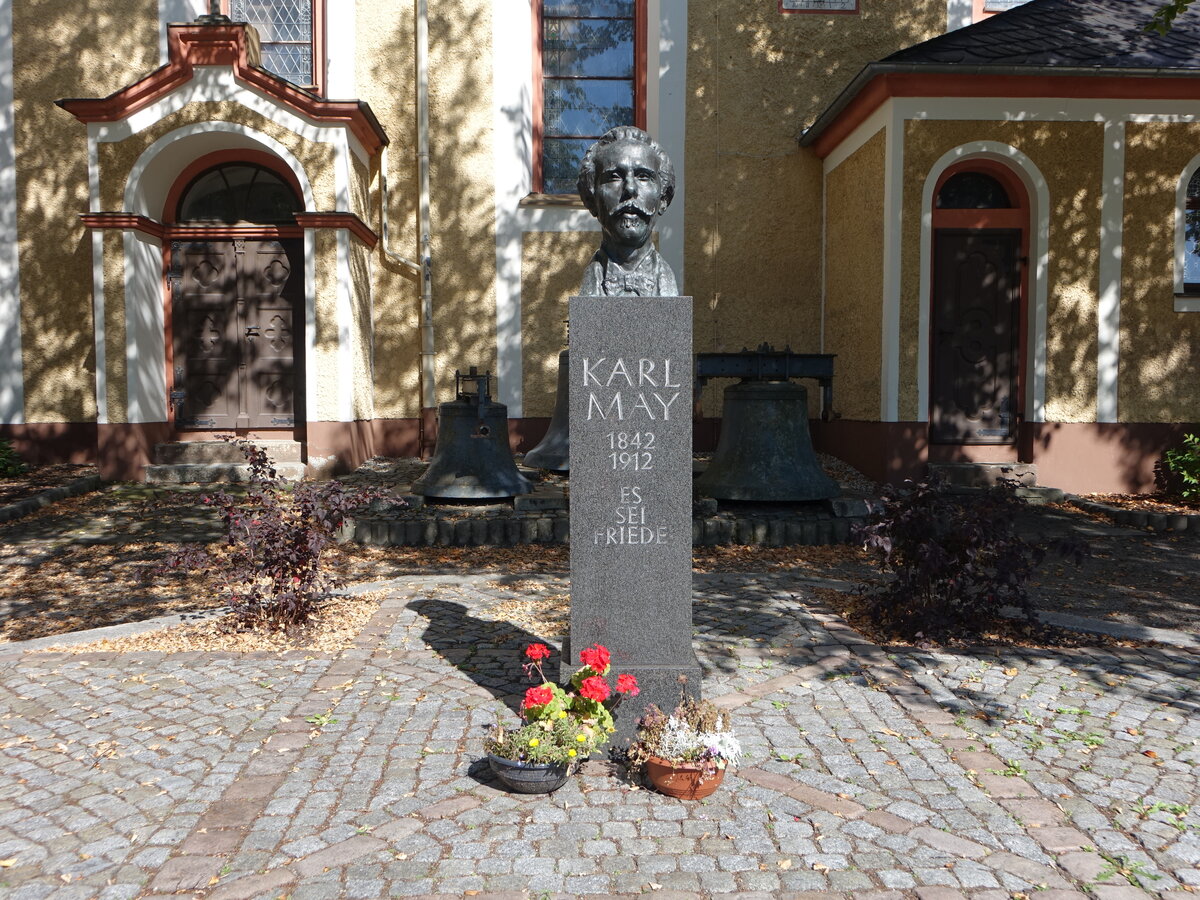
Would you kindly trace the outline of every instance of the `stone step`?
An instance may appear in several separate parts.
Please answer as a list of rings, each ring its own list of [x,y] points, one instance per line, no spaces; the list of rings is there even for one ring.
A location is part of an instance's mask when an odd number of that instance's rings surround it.
[[[939,475],[951,486],[960,487],[987,487],[995,484],[1002,479],[1016,480],[1021,487],[1035,487],[1037,483],[1037,465],[1017,463],[969,463],[965,462],[947,463],[930,463],[928,466],[930,476]]]
[[[203,465],[215,463],[245,464],[245,458],[239,447],[231,442],[219,441],[185,441],[155,444],[153,458],[155,465]],[[303,459],[303,444],[293,440],[262,440],[254,442],[265,451],[275,463],[298,462]]]
[[[172,484],[195,483],[207,484],[226,483],[244,483],[250,481],[250,469],[246,463],[215,462],[213,463],[190,463],[149,465],[145,467],[145,479],[147,483]],[[278,475],[282,480],[293,481],[302,480],[305,474],[305,464],[301,462],[276,462],[275,467]]]

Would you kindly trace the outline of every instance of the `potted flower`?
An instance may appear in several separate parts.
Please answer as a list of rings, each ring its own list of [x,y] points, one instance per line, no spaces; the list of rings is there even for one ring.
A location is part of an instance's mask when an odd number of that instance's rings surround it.
[[[637,735],[627,754],[632,768],[642,771],[655,789],[669,796],[685,799],[700,799],[713,793],[723,780],[726,766],[737,763],[741,755],[741,747],[733,732],[728,713],[710,702],[685,696],[670,716],[666,715],[654,704],[649,704],[638,724]]]
[[[580,657],[584,664],[565,687],[546,680],[542,666],[551,653],[547,645],[535,643],[526,646],[524,668],[526,676],[541,682],[527,689],[519,711],[523,724],[514,728],[497,727],[484,743],[492,771],[512,790],[523,793],[547,793],[560,787],[577,765],[606,743],[615,729],[612,712],[625,695],[636,696],[639,691],[634,675],[620,674],[613,689],[606,679],[611,669],[609,650],[598,644],[582,651]]]

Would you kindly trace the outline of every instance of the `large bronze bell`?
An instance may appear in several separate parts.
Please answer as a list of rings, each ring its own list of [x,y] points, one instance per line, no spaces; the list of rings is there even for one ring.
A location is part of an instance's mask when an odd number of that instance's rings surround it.
[[[439,427],[434,455],[424,475],[413,484],[413,492],[433,499],[464,500],[506,499],[532,491],[532,484],[518,471],[509,446],[507,406],[490,400],[490,374],[479,375],[474,366],[466,376],[456,371],[456,401],[439,404]]]
[[[801,502],[835,498],[840,492],[837,483],[823,472],[813,449],[808,424],[808,401],[805,387],[788,381],[744,381],[727,387],[724,392],[721,430],[717,448],[709,467],[695,482],[697,493],[720,500]]]
[[[525,455],[524,461],[527,466],[561,472],[569,472],[569,351],[565,349],[559,353],[559,362],[556,401],[547,432],[539,444]]]

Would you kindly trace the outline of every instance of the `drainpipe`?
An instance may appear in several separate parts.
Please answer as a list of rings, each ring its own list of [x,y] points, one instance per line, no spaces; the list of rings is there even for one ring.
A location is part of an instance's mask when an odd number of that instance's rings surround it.
[[[397,264],[420,274],[422,282],[420,326],[421,335],[420,368],[421,413],[419,417],[419,448],[423,451],[425,443],[424,410],[434,408],[436,400],[435,380],[436,358],[433,313],[429,157],[428,63],[428,0],[416,0],[416,46],[415,50],[419,197],[419,226],[420,262],[415,261],[391,251],[389,236],[388,146],[383,147],[381,163],[381,185],[383,196],[381,206],[382,243],[385,256]]]

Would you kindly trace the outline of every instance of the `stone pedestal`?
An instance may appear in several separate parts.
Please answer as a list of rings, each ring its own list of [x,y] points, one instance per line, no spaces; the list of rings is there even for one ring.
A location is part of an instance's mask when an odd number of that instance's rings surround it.
[[[635,674],[643,692],[618,709],[616,747],[627,741],[646,702],[654,702],[669,713],[680,699],[680,676],[686,676],[688,693],[699,695],[700,671],[692,646],[691,504],[692,500],[692,298],[637,298],[575,297],[570,300],[570,449],[571,608],[570,637],[563,657],[565,677],[579,668],[579,651],[599,642],[610,649],[615,672]]]

